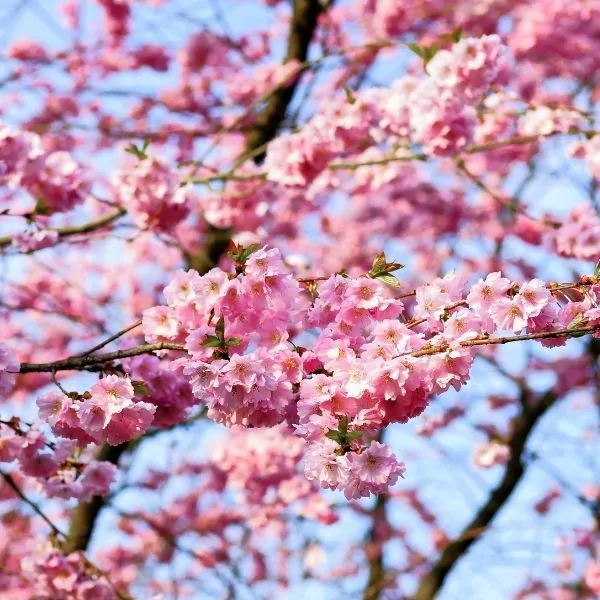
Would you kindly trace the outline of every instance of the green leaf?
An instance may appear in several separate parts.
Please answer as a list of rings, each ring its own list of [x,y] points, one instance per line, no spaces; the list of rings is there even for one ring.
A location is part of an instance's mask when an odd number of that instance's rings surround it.
[[[381,281],[386,284],[393,287],[400,287],[401,285],[398,279],[394,275],[387,273],[383,273],[375,276],[374,278]]]
[[[136,145],[132,143],[127,147],[125,148],[125,152],[131,154],[140,160],[144,160],[148,158],[146,151],[148,149],[150,142],[146,139],[143,144],[141,149],[136,146]]]
[[[432,45],[426,48],[425,50],[425,54],[424,61],[426,65],[437,53],[441,48],[442,47],[438,44],[432,44]]]
[[[228,253],[234,261],[239,264],[244,264],[251,255],[257,250],[263,246],[259,243],[255,243],[245,247],[235,246],[233,250]]]
[[[135,395],[147,396],[151,395],[152,391],[144,381],[138,380],[131,380]]]
[[[230,347],[240,345],[242,341],[240,337],[231,337],[226,340],[226,346]]]
[[[346,97],[347,102],[350,104],[354,104],[356,101],[356,99],[351,89],[346,86],[344,86],[343,90]]]
[[[213,348],[216,347],[220,347],[222,343],[220,338],[211,335],[206,337],[202,344],[203,347]]]
[[[346,435],[346,440],[349,442],[354,440],[362,436],[362,432],[357,430],[349,432]]]
[[[340,443],[341,439],[340,432],[337,430],[329,430],[325,433],[325,437],[334,441],[338,443]]]
[[[425,58],[425,48],[424,48],[418,44],[414,43],[406,43],[407,47],[414,53],[418,56],[423,59]]]
[[[40,197],[40,198],[37,199],[34,211],[34,214],[38,215],[42,215],[42,216],[50,214],[50,210],[47,204],[44,199]]]
[[[384,271],[387,264],[387,261],[384,252],[380,252],[376,257],[372,265],[371,272],[376,273]]]
[[[600,262],[599,260],[595,267],[594,273],[594,277],[599,278],[600,278]]]
[[[422,46],[418,44],[413,43],[406,44],[409,49],[422,59],[425,65],[434,57],[441,48],[439,44],[435,43],[429,46]]]

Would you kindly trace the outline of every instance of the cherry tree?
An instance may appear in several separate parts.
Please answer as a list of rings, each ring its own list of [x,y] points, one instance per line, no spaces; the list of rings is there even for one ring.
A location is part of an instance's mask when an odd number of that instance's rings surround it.
[[[2,271],[0,362],[0,597],[4,599],[347,598],[377,599],[477,597],[567,600],[600,596],[600,195],[600,113],[600,1],[530,0],[338,0],[12,0],[1,7],[0,208]]]

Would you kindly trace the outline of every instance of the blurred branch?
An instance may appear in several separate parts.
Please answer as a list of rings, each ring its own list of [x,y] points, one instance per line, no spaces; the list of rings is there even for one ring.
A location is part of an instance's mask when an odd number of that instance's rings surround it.
[[[19,487],[10,474],[0,471],[0,475],[12,489],[16,495],[49,525],[54,535],[64,537],[65,535],[45,514],[39,507],[39,506],[28,498]]]
[[[428,572],[421,580],[416,593],[412,596],[413,600],[429,600],[436,597],[451,571],[506,504],[519,484],[525,472],[523,454],[529,437],[536,425],[557,399],[553,391],[548,391],[535,401],[529,397],[525,403],[529,408],[521,412],[514,422],[513,432],[508,443],[510,450],[510,457],[500,483],[493,489],[488,498],[471,521],[454,540],[450,542]],[[524,395],[529,393],[523,390]]]
[[[371,513],[372,522],[368,536],[368,551],[372,554],[368,557],[369,569],[369,574],[367,584],[363,596],[363,600],[378,600],[387,583],[387,577],[383,562],[383,540],[380,539],[379,531],[381,524],[387,520],[386,511],[387,502],[389,497],[384,494],[379,494]]]
[[[67,226],[60,228],[54,229],[58,234],[59,238],[62,238],[72,236],[79,234],[90,233],[100,229],[110,224],[122,216],[126,214],[125,210],[121,208],[95,220],[81,225],[71,226]],[[13,237],[11,236],[8,236],[0,238],[0,247],[7,246],[12,243]]]

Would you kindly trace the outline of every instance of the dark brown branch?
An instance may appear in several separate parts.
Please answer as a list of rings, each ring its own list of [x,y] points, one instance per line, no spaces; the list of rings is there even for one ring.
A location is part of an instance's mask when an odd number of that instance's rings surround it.
[[[185,350],[185,345],[166,342],[160,342],[153,344],[144,344],[126,350],[122,350],[103,354],[78,356],[65,359],[49,363],[21,363],[19,373],[49,372],[54,373],[59,371],[72,370],[85,370],[91,367],[122,359],[163,350]]]
[[[379,532],[379,524],[386,519],[386,508],[388,496],[384,494],[379,494],[370,515],[372,520],[367,543],[369,555],[368,559],[369,573],[367,584],[363,596],[363,600],[378,600],[386,585],[386,574],[383,562],[383,540],[380,539]]]
[[[78,356],[48,363],[21,363],[19,373],[45,372],[54,373],[67,370],[86,370],[109,362],[162,350],[170,350],[185,351],[185,344],[166,342],[160,342],[153,344],[144,344],[128,349],[103,354]],[[465,347],[495,345],[500,345],[513,342],[568,337],[580,337],[600,331],[600,325],[590,327],[565,329],[528,334],[499,337],[492,337],[468,340],[462,341],[459,345]],[[449,348],[443,344],[439,346],[426,347],[421,350],[406,354],[415,357],[422,357],[446,352]]]
[[[273,93],[266,105],[258,116],[255,124],[247,131],[246,153],[252,152],[255,148],[263,147],[274,138],[285,117],[287,109],[292,99],[298,84],[298,80],[287,86],[282,86]],[[296,60],[302,63],[306,61],[310,44],[317,26],[318,18],[324,8],[318,0],[296,0],[293,4],[293,16],[288,38],[287,50],[284,63]],[[264,155],[264,150],[261,154],[254,156],[254,161],[260,163]]]
[[[277,87],[270,93],[262,110],[256,117],[256,121],[247,132],[245,150],[236,162],[238,165],[251,158],[258,164],[263,162],[267,145],[276,135],[284,119],[300,80],[300,75],[293,83]],[[318,17],[325,8],[318,0],[294,0],[293,11],[284,63],[296,60],[302,63],[306,61],[310,44],[317,26]],[[186,253],[185,258],[189,267],[203,274],[215,266],[226,251],[231,239],[231,231],[217,228],[209,224],[203,247],[198,253]]]
[[[473,519],[463,530],[460,535],[449,544],[429,571],[421,580],[416,593],[412,596],[413,600],[429,600],[436,597],[453,568],[486,529],[499,512],[505,505],[519,484],[524,474],[523,454],[529,437],[536,425],[556,400],[555,394],[551,390],[535,401],[529,398],[524,404],[529,408],[522,411],[516,420],[509,444],[510,452],[510,458],[506,466],[503,477],[497,487],[493,489],[486,502],[482,505]]]
[[[100,496],[94,496],[90,502],[78,504],[71,512],[67,538],[63,544],[63,550],[66,554],[76,551],[82,551],[86,550],[93,534],[97,518],[105,503],[105,498]],[[121,457],[128,448],[128,444],[123,444],[116,446],[110,446],[107,444],[103,444],[97,454],[95,459],[99,461],[107,461],[117,465]]]

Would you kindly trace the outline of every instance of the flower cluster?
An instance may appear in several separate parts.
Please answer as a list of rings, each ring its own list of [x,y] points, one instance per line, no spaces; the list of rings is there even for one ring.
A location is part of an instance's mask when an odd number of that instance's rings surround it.
[[[90,192],[90,182],[82,167],[65,151],[45,151],[40,137],[33,133],[14,130],[0,125],[0,183],[13,189],[21,187],[35,199],[37,212],[50,213],[68,211],[85,200]]]
[[[287,269],[278,251],[252,248],[246,257],[237,252],[236,273],[215,269],[203,276],[193,271],[178,273],[165,290],[167,306],[154,307],[145,312],[143,324],[147,340],[184,340],[190,358],[184,362],[183,373],[189,379],[194,396],[208,407],[208,417],[228,425],[273,426],[286,421],[308,442],[306,475],[332,489],[343,489],[349,498],[380,492],[397,480],[405,468],[374,437],[381,427],[393,422],[405,422],[423,412],[430,397],[453,387],[458,390],[467,381],[475,353],[469,342],[486,339],[497,331],[530,332],[549,331],[599,322],[598,286],[593,286],[585,300],[560,305],[549,287],[536,278],[519,285],[496,272],[470,286],[465,294],[465,281],[453,273],[416,289],[413,315],[407,322],[403,304],[377,276],[352,278],[336,275],[314,284],[310,301]],[[315,331],[311,348],[299,348],[291,339],[300,328]],[[561,339],[541,340],[548,345],[564,343]],[[489,460],[482,455],[481,465]]]
[[[22,253],[26,253],[54,246],[58,242],[59,236],[58,232],[56,230],[44,229],[39,229],[34,231],[26,231],[16,234],[12,239],[12,245]]]
[[[436,155],[452,154],[472,141],[476,124],[475,107],[492,85],[499,84],[505,80],[509,62],[506,48],[497,34],[475,38],[467,38],[458,42],[449,50],[439,50],[427,65],[428,78],[424,79],[414,90],[411,95],[411,123],[414,134],[414,140],[424,145],[427,152]]]
[[[40,138],[34,134],[0,125],[0,184],[15,187],[20,183],[29,165],[43,154]]]
[[[78,458],[77,441],[60,438],[53,442],[41,431],[35,428],[25,429],[23,423],[16,420],[0,427],[0,463],[18,463],[20,473],[39,482],[48,497],[67,499],[74,498],[87,503],[94,496],[107,495],[116,474],[116,466],[109,462],[92,460],[86,462]],[[42,419],[48,411],[49,398],[44,398],[39,404]]]
[[[217,445],[211,454],[210,461],[212,466],[226,482],[227,487],[237,492],[245,504],[253,507],[252,522],[258,525],[293,504],[297,507],[298,512],[308,518],[313,518],[325,523],[331,523],[337,520],[337,516],[323,500],[317,489],[300,473],[299,464],[304,455],[305,442],[299,438],[284,424],[273,428],[248,429],[237,427],[233,428],[227,441]]]
[[[278,137],[269,144],[265,165],[270,179],[285,186],[307,186],[336,158],[361,151],[379,142],[396,142],[398,135],[424,146],[428,153],[435,155],[447,155],[456,152],[472,141],[476,124],[476,107],[491,87],[505,82],[510,62],[506,47],[496,34],[477,38],[466,38],[453,45],[450,50],[440,50],[427,65],[428,75],[420,80],[410,75],[399,80],[392,86],[392,91],[375,88],[354,94],[350,97],[330,101],[326,108],[312,118],[299,132]]]
[[[113,585],[102,574],[92,567],[82,554],[74,552],[66,556],[57,550],[50,547],[40,550],[38,555],[31,556],[23,559],[22,564],[23,573],[32,586],[35,596],[41,598],[51,598],[57,600],[116,600],[117,593]]]
[[[190,188],[186,186],[180,186],[180,178],[177,172],[169,167],[165,162],[155,157],[148,156],[136,163],[120,169],[112,178],[113,192],[118,203],[128,210],[137,226],[143,229],[152,229],[160,231],[169,232],[188,215],[192,198]]]
[[[597,261],[600,259],[600,219],[591,204],[584,204],[575,208],[568,214],[559,227],[549,232],[546,236],[547,243],[559,254],[566,257]]]
[[[135,390],[130,378],[108,375],[93,385],[90,391],[81,396],[74,394],[75,398],[58,392],[51,392],[39,398],[37,402],[40,410],[40,417],[50,423],[55,434],[84,443],[105,441],[111,445],[117,445],[138,437],[152,426],[156,405],[134,398]]]

